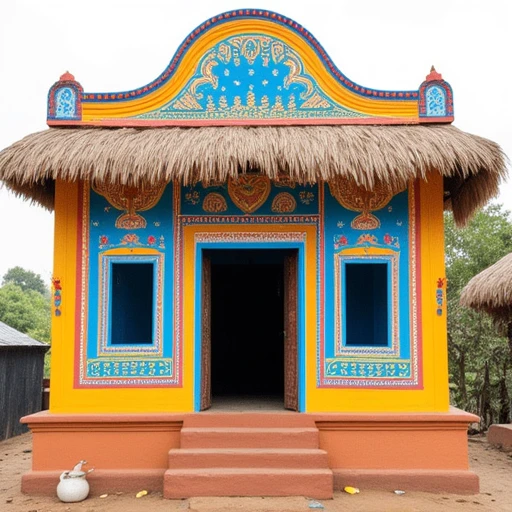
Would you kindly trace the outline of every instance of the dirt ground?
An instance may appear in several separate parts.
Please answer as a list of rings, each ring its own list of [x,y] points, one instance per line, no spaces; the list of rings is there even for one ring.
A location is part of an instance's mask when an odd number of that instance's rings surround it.
[[[21,475],[31,468],[31,434],[26,434],[0,443],[0,512],[136,512],[140,511],[159,512],[191,511],[198,512],[223,512],[236,511],[259,512],[290,512],[320,510],[312,507],[313,501],[302,497],[280,498],[197,498],[175,501],[164,500],[160,493],[152,493],[138,499],[132,493],[112,494],[104,498],[91,497],[80,503],[70,504],[61,503],[57,498],[25,496],[20,491]],[[333,500],[323,500],[321,504],[327,512],[418,512],[483,511],[512,511],[512,453],[506,453],[491,447],[483,437],[472,437],[469,441],[470,466],[480,477],[481,491],[479,495],[464,496],[449,494],[432,494],[410,491],[403,495],[396,495],[391,491],[372,491],[361,489],[360,494],[352,495],[341,492],[336,493]]]

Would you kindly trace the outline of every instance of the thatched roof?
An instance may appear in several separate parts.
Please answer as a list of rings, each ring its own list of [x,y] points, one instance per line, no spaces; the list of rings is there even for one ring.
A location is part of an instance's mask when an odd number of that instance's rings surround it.
[[[500,323],[506,324],[512,322],[512,252],[471,279],[462,291],[460,301],[461,305],[473,308],[480,311],[485,311]]]
[[[452,207],[457,224],[463,225],[473,212],[497,194],[499,185],[506,173],[504,156],[499,146],[491,141],[461,131],[450,125],[408,125],[390,126],[340,125],[336,126],[298,126],[167,128],[136,129],[132,128],[54,128],[30,135],[0,152],[0,180],[4,180],[9,188],[51,209],[53,202],[53,181],[58,178],[66,180],[91,179],[136,184],[146,180],[152,181],[178,179],[187,184],[198,180],[221,181],[251,169],[258,169],[273,179],[282,171],[301,182],[329,181],[338,175],[353,176],[357,183],[371,189],[376,180],[395,185],[418,177],[427,180],[429,172],[440,172],[445,178],[445,191],[448,209]]]

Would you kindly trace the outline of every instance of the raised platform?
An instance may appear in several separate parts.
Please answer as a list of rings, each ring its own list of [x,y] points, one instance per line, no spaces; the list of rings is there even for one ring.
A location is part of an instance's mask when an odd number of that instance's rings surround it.
[[[317,479],[318,497],[327,497],[326,482],[332,481],[333,489],[340,489],[347,485],[376,489],[399,489],[438,492],[477,493],[479,489],[478,477],[469,470],[467,448],[467,425],[478,420],[475,416],[453,408],[448,413],[358,414],[302,414],[282,411],[256,412],[212,412],[192,414],[72,414],[53,414],[46,411],[23,418],[33,432],[33,470],[22,477],[22,491],[28,494],[42,494],[53,495],[61,472],[72,467],[77,461],[85,459],[96,469],[89,478],[93,494],[116,491],[165,491],[164,480],[178,482],[188,478],[187,496],[196,495],[205,483],[212,494],[239,495],[287,495],[301,493],[293,481]],[[184,497],[167,490],[167,497]],[[265,473],[274,475],[271,480],[261,478]]]

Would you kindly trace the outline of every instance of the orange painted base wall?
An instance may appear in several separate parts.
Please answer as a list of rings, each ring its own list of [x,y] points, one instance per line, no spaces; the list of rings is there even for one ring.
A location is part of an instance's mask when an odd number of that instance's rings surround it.
[[[340,489],[347,485],[360,486],[364,488],[418,490],[434,492],[476,493],[479,489],[478,477],[468,469],[467,426],[478,419],[474,416],[452,408],[448,413],[365,414],[310,414],[319,430],[320,448],[328,451],[329,465],[334,474],[334,489]],[[87,459],[96,470],[89,476],[92,494],[143,489],[161,491],[163,486],[163,475],[167,467],[168,450],[180,447],[180,431],[186,414],[143,414],[87,415],[53,414],[46,411],[23,418],[33,432],[33,470],[22,477],[22,489],[24,493],[54,495],[60,472],[71,468],[78,460]]]
[[[54,414],[46,411],[22,418],[22,422],[27,423],[33,434],[32,471],[22,476],[22,491],[27,494],[46,495],[54,495],[62,471],[71,469],[79,460],[86,460],[90,463],[83,469],[94,467],[95,471],[88,476],[92,493],[123,491],[138,489],[161,490],[163,485],[163,474],[167,468],[168,450],[180,447],[180,433],[183,422],[183,415],[169,414],[92,414],[88,415],[66,414]]]
[[[451,407],[449,413],[403,414],[348,414],[316,415],[316,424],[320,432],[320,447],[328,452],[329,464],[334,474],[334,489],[340,489],[348,485],[369,489],[383,489],[420,490],[430,492],[475,493],[479,491],[479,477],[469,470],[467,440],[467,423],[478,421],[477,417]]]

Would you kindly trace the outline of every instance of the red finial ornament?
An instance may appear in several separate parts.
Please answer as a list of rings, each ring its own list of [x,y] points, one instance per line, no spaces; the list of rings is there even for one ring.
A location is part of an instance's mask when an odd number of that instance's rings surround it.
[[[60,81],[74,81],[75,79],[74,75],[73,75],[67,71],[65,73],[60,76]]]
[[[436,71],[434,66],[432,64],[430,72],[426,77],[426,81],[441,80],[442,80],[442,75]]]

